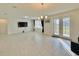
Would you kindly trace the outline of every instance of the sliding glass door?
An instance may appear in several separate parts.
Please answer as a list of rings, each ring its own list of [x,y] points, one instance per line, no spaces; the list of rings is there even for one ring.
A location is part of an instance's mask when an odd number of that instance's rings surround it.
[[[69,17],[65,17],[64,19],[63,17],[63,36],[68,37],[70,37],[70,18]]]
[[[54,19],[54,33],[55,35],[59,35],[59,19]]]
[[[35,31],[40,32],[42,32],[42,25],[41,20],[35,20]]]

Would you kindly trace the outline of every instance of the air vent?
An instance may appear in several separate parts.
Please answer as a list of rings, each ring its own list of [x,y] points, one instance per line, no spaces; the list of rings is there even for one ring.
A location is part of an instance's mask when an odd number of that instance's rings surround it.
[[[6,11],[4,14],[5,15],[7,15]]]
[[[15,6],[13,6],[13,8],[18,8]]]

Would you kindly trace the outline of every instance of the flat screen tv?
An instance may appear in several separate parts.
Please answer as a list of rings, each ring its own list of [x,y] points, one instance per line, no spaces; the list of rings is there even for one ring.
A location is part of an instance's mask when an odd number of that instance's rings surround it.
[[[27,25],[27,22],[18,22],[18,27],[27,27],[28,23]]]

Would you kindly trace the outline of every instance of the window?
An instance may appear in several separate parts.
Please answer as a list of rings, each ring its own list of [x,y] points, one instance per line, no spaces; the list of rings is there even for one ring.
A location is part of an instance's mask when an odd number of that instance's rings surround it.
[[[59,35],[59,19],[54,19],[54,33],[55,35]]]
[[[42,30],[42,27],[41,20],[35,20],[35,28],[41,28]]]
[[[65,17],[63,20],[63,36],[70,37],[70,18],[69,17]]]

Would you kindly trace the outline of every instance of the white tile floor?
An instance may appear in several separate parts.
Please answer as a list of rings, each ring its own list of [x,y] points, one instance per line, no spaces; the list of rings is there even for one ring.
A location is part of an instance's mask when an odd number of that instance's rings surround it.
[[[8,56],[6,55],[11,56],[67,56],[70,55],[66,52],[61,43],[57,38],[53,38],[49,36],[45,35],[41,34],[43,33],[30,32],[28,33],[22,33],[18,34],[6,35],[0,35],[0,55],[3,55]]]

